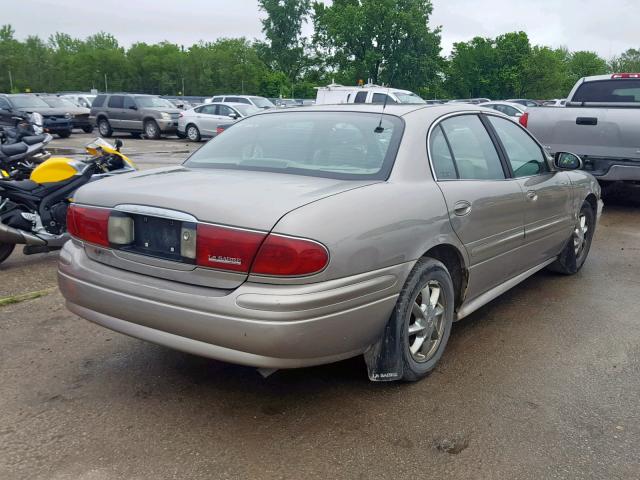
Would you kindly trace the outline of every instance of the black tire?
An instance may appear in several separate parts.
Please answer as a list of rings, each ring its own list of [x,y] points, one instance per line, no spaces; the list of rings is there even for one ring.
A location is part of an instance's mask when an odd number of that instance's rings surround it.
[[[82,127],[83,132],[88,133],[92,133],[94,129],[94,127],[90,125]]]
[[[567,275],[572,275],[578,272],[584,265],[590,249],[595,228],[595,213],[593,208],[589,202],[585,201],[582,206],[580,212],[576,225],[565,247],[555,262],[548,267],[551,271]],[[585,225],[581,225],[583,217]],[[583,229],[586,225],[586,231]]]
[[[62,131],[57,132],[58,137],[61,138],[69,138],[72,132],[69,130],[64,130]]]
[[[445,265],[439,261],[431,258],[422,258],[416,264],[410,274],[401,292],[392,316],[391,320],[402,324],[402,336],[401,340],[402,350],[403,373],[402,380],[409,381],[416,381],[426,376],[433,370],[440,359],[448,341],[452,326],[455,306],[455,299],[453,283],[450,275]],[[436,301],[436,308],[432,308],[431,294],[429,300],[424,299],[423,293],[427,288],[431,293],[435,288],[439,288],[439,295]],[[409,327],[418,328],[418,317],[424,322],[425,328],[419,335],[410,333]],[[420,309],[424,314],[421,318],[415,315],[414,304],[419,308],[419,301],[426,310]],[[416,353],[412,352],[411,348],[419,344],[423,346]],[[419,341],[422,336],[428,338],[421,343]],[[421,352],[424,347],[429,349],[425,352]],[[439,315],[435,315],[439,310],[443,312]],[[422,302],[428,301],[428,305]]]
[[[201,135],[197,126],[193,124],[189,124],[186,128],[185,133],[186,131],[186,137],[191,141],[195,142],[199,142],[201,139]]]
[[[186,134],[179,131],[177,131],[176,134],[177,137],[181,139],[185,139],[186,138]]]
[[[141,135],[143,135],[139,132],[130,132],[131,137],[137,139],[141,138]]]
[[[15,244],[4,243],[0,243],[0,263],[4,262],[11,254],[15,248]]]
[[[98,120],[97,124],[99,132],[102,137],[106,137],[108,138],[112,136],[113,132],[112,128],[109,122],[106,118],[102,118]]]
[[[154,120],[148,120],[144,122],[144,130],[145,136],[149,139],[155,140],[160,138],[160,128]]]

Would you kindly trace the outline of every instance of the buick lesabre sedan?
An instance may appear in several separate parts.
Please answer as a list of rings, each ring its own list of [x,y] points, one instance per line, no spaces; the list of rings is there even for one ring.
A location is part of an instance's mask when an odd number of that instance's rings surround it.
[[[349,105],[270,111],[245,118],[198,150],[181,166],[151,170],[89,184],[78,191],[68,213],[68,228],[72,236],[60,255],[59,283],[71,312],[113,330],[187,352],[229,362],[268,369],[305,367],[364,354],[371,380],[416,380],[430,372],[443,354],[453,322],[461,319],[544,267],[566,274],[576,273],[585,263],[596,224],[600,191],[593,177],[578,169],[581,159],[569,153],[558,153],[553,161],[525,129],[497,112],[472,105],[411,106]]]

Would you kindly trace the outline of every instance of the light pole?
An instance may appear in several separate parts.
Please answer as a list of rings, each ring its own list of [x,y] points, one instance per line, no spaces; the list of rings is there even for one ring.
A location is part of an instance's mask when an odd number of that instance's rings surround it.
[[[10,87],[10,92],[13,92],[13,82],[11,70],[8,70],[9,79]]]
[[[104,79],[105,89],[105,93],[108,93],[108,86],[107,77],[107,73],[104,73]]]

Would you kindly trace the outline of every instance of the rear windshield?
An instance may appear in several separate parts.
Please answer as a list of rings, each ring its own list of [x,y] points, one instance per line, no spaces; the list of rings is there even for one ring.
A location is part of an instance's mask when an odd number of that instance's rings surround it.
[[[158,97],[146,96],[136,96],[135,100],[138,106],[144,108],[168,108],[175,109],[175,107],[170,101]]]
[[[403,121],[396,116],[367,113],[345,112],[279,112],[272,114],[255,115],[239,122],[200,148],[185,162],[186,166],[194,168],[213,168],[268,171],[340,179],[386,179],[391,171],[403,129]]]
[[[640,79],[613,79],[609,80],[596,81],[583,83],[577,90],[572,100],[574,102],[590,102],[613,103],[640,103]]]
[[[32,95],[15,95],[10,97],[11,101],[16,108],[49,108],[49,105],[40,98],[36,96]]]

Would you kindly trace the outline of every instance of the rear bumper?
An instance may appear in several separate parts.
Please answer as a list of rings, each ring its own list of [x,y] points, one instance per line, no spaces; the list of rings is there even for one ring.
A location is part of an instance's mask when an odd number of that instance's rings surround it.
[[[264,368],[294,368],[329,363],[360,354],[377,340],[394,308],[399,291],[412,265],[405,264],[337,280],[305,285],[268,285],[247,282],[233,290],[223,290],[185,284],[116,269],[90,259],[80,244],[70,240],[61,251],[58,276],[60,288],[71,311],[88,320],[125,334],[172,348],[228,362]]]
[[[600,181],[640,181],[640,160],[634,160],[610,158],[606,158],[584,157],[585,169]]]

